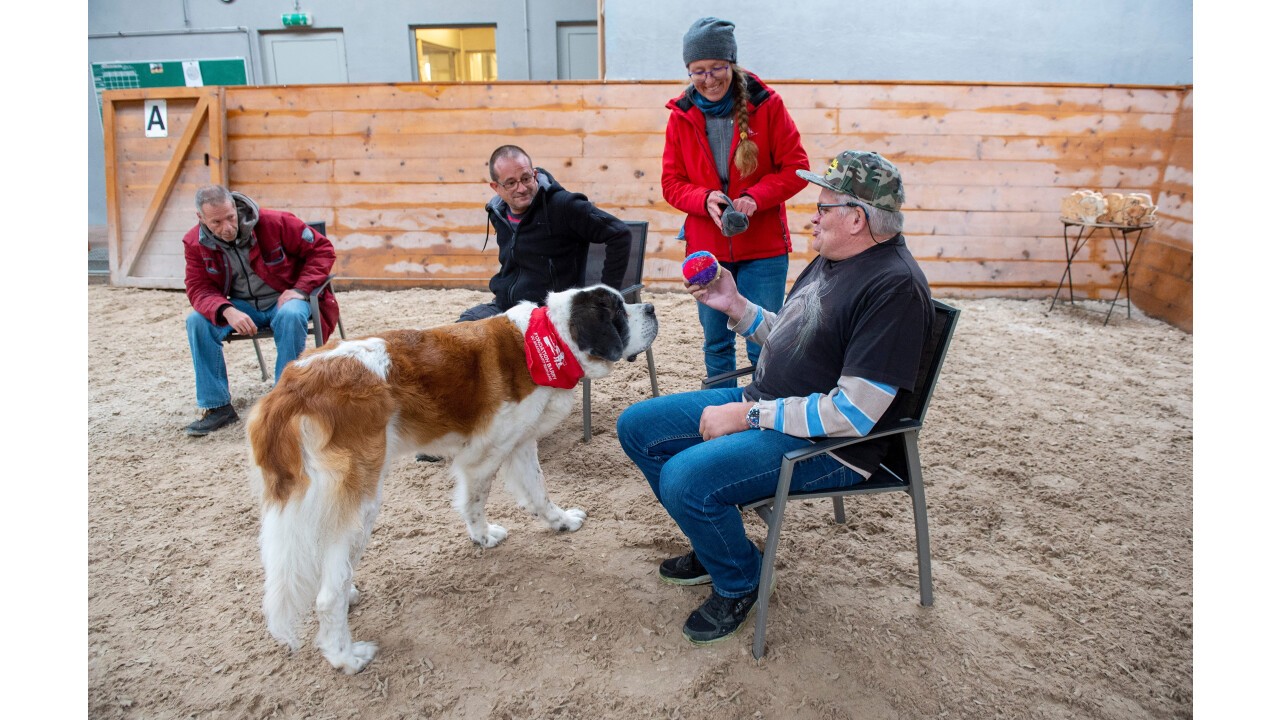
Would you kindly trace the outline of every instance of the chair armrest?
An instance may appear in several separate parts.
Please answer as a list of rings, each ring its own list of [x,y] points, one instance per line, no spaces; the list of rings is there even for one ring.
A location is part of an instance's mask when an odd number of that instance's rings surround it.
[[[920,429],[923,425],[918,421],[906,419],[891,427],[861,437],[839,437],[816,441],[811,446],[798,448],[783,454],[779,477],[773,498],[775,502],[779,502],[789,495],[792,475],[791,468],[798,463],[840,448],[892,435]]]
[[[713,376],[707,377],[702,380],[702,386],[704,389],[714,384],[754,372],[755,366],[753,365]]]
[[[311,291],[308,296],[309,300],[316,300],[321,292],[325,289],[328,288],[335,276],[336,275],[330,274],[322,283]]]
[[[892,426],[864,436],[852,437],[838,437],[815,441],[811,446],[795,449],[782,455],[783,460],[795,463],[838,449],[875,439],[920,429],[923,423],[912,420],[904,420]]]
[[[322,347],[322,329],[321,313],[319,297],[324,290],[329,287],[335,276],[330,273],[322,283],[310,292],[308,298],[310,306],[311,316],[311,325],[316,347]]]

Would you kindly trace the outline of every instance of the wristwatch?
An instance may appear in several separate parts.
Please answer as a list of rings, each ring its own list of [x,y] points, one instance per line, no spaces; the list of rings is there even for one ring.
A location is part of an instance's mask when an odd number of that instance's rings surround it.
[[[759,404],[755,404],[748,410],[747,417],[748,426],[752,429],[760,429],[760,408]]]

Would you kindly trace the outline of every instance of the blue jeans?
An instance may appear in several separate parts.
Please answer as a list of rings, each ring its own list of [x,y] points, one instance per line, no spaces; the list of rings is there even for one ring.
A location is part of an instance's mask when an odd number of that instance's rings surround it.
[[[698,429],[703,408],[742,400],[742,389],[734,387],[666,395],[636,403],[625,410],[617,421],[618,439],[625,453],[641,470],[659,501],[685,534],[702,565],[709,571],[715,591],[726,597],[740,597],[751,593],[759,584],[761,553],[746,535],[739,505],[774,495],[780,472],[781,454],[811,444],[808,440],[769,430],[747,430],[703,442]],[[792,490],[820,490],[851,486],[862,481],[863,477],[825,454],[794,466]]]
[[[773,257],[737,262],[721,263],[725,270],[731,273],[741,294],[754,303],[772,312],[777,313],[784,301],[789,260],[787,253]],[[736,369],[735,333],[727,327],[728,315],[698,303],[699,318],[704,331],[704,359],[707,377]],[[754,342],[745,341],[749,364],[755,365],[762,347]],[[729,380],[712,387],[735,387],[737,382]]]
[[[195,372],[197,404],[200,409],[216,408],[232,402],[222,344],[225,339],[233,331],[229,325],[216,326],[199,313],[192,311],[186,318],[187,333]],[[308,338],[307,328],[310,315],[310,304],[306,301],[297,299],[289,300],[282,306],[274,305],[266,311],[257,310],[249,301],[233,298],[228,301],[235,307],[248,315],[259,328],[270,327],[273,332],[276,351],[275,380],[279,379],[284,367],[302,353]]]

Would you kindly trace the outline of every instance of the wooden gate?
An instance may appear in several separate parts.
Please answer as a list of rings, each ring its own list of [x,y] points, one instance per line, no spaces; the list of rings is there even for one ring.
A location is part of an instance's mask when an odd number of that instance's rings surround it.
[[[227,184],[228,164],[224,103],[225,88],[217,87],[122,90],[104,93],[102,106],[106,165],[109,259],[111,284],[158,288],[182,288],[185,271],[181,238],[196,222],[193,200],[195,188],[208,183]],[[146,104],[149,100],[164,100],[167,106],[168,138],[145,138]],[[128,163],[117,167],[116,158],[128,158]]]

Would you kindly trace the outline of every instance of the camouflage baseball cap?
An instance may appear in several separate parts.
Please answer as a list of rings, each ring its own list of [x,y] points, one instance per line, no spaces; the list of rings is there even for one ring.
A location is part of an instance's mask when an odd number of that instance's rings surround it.
[[[898,213],[905,199],[900,172],[894,165],[876,152],[870,151],[846,150],[833,159],[822,177],[808,170],[796,170],[797,175],[810,182],[837,192],[857,197],[876,207]]]

